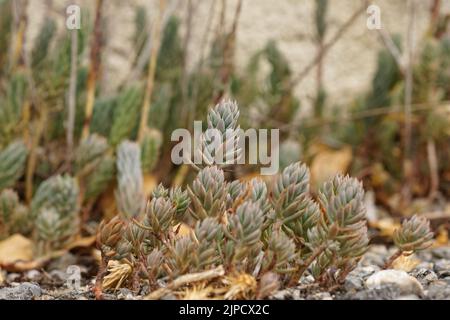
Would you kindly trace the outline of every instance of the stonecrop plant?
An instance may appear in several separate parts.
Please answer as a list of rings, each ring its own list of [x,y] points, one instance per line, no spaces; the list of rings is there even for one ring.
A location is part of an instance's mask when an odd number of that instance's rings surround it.
[[[298,162],[289,164],[270,184],[258,177],[248,181],[227,181],[221,167],[214,164],[207,148],[204,158],[211,162],[200,169],[192,185],[183,190],[179,187],[168,189],[161,185],[155,188],[145,208],[140,211],[142,196],[135,186],[141,183],[139,174],[129,167],[139,168],[139,152],[132,149],[138,145],[128,141],[119,147],[119,180],[117,196],[122,213],[109,221],[103,221],[98,229],[97,244],[103,256],[95,288],[96,296],[101,298],[103,279],[113,261],[128,265],[129,275],[122,282],[138,292],[143,283],[147,283],[152,291],[158,289],[162,281],[167,281],[183,275],[207,271],[222,266],[226,274],[245,275],[264,285],[264,295],[271,294],[267,287],[268,278],[284,286],[295,285],[306,271],[310,272],[317,281],[327,285],[341,283],[368,248],[368,241],[362,184],[354,178],[339,175],[321,187],[315,200],[310,191],[310,173],[307,166]],[[208,118],[208,126],[223,130],[232,128],[236,130],[239,111],[236,102],[224,101],[211,109]],[[240,150],[225,150],[224,154],[231,152],[238,155]],[[129,172],[124,181],[120,177],[125,172]]]

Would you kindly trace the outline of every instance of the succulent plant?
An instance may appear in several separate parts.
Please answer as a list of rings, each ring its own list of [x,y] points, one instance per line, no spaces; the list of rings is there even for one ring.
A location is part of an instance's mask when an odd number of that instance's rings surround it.
[[[0,190],[13,186],[18,179],[23,175],[25,168],[26,160],[28,152],[25,144],[21,141],[17,141],[10,144],[4,149],[0,151]]]
[[[95,199],[106,190],[114,178],[116,173],[116,162],[115,158],[111,155],[104,155],[96,166],[94,171],[91,172],[85,179],[85,193],[84,195],[86,199]]]
[[[278,178],[274,186],[273,193],[273,205],[278,216],[284,226],[285,231],[292,234],[300,244],[308,241],[308,231],[315,226],[316,226],[320,218],[320,212],[319,207],[314,200],[311,199],[309,192],[309,169],[303,164],[296,162],[285,168]]]
[[[215,166],[207,167],[201,170],[192,184],[192,190],[189,186],[188,191],[194,208],[190,208],[190,212],[196,219],[203,219],[211,216],[214,217],[224,214],[227,195],[223,171]]]
[[[407,220],[403,221],[401,228],[394,231],[393,240],[395,244],[400,250],[405,252],[412,251],[417,251],[425,249],[432,245],[433,234],[430,229],[430,223],[426,218],[415,215]]]
[[[175,218],[179,221],[181,221],[189,206],[191,202],[187,191],[183,191],[180,187],[176,187],[171,189],[170,188],[169,197],[176,209],[176,213],[175,211],[176,216]]]
[[[96,239],[97,247],[108,256],[111,257],[117,253],[114,250],[116,246],[122,238],[123,235],[124,223],[120,218],[116,216],[109,221],[102,221],[99,226]]]
[[[126,226],[120,240],[111,246],[108,231],[99,231],[105,235],[98,237],[103,256],[125,259],[148,280],[152,288],[158,287],[158,279],[213,269],[221,265],[232,275],[261,280],[258,290],[264,295],[283,284],[295,284],[308,269],[318,281],[340,283],[354,267],[368,246],[367,230],[362,185],[355,179],[338,175],[320,188],[317,203],[310,193],[309,170],[305,165],[297,162],[286,167],[269,188],[263,180],[256,178],[247,182],[235,181],[227,182],[222,169],[215,165],[202,168],[185,192],[180,186],[169,190],[161,184],[154,189],[146,209],[135,215],[131,221],[128,216],[120,218]],[[222,129],[237,124],[236,110],[233,103],[221,103],[209,112],[209,126]],[[138,151],[127,151],[127,156],[137,157]],[[421,231],[417,234],[423,234],[422,224],[413,223]],[[136,161],[132,161],[134,169],[140,168]],[[111,222],[111,229],[120,222]],[[187,211],[190,215],[189,219],[183,216]],[[180,232],[181,221],[185,230]],[[125,157],[119,153],[118,158]]]
[[[79,225],[77,217],[71,216],[63,216],[59,213],[58,213],[54,207],[44,207],[39,213],[35,222],[36,238],[38,245],[42,244],[41,253],[45,253],[51,250],[62,248],[78,231]]]
[[[149,172],[154,168],[157,163],[160,154],[160,150],[162,143],[162,135],[160,131],[155,129],[147,129],[147,130],[141,143],[141,161],[143,170],[145,173]]]
[[[117,178],[118,182],[118,186],[116,192],[116,197],[119,209],[122,215],[129,217],[135,217],[142,213],[145,205],[145,200],[143,188],[143,178],[140,159],[140,149],[138,144],[128,141],[124,141],[119,146],[117,152],[117,168],[118,174]]]
[[[236,161],[241,155],[242,150],[240,149],[239,144],[240,138],[238,122],[239,114],[239,109],[236,102],[230,100],[226,100],[221,102],[209,111],[207,119],[207,130],[200,136],[201,142],[200,149],[195,151],[201,156],[202,162],[208,166],[213,165],[217,165],[223,167],[229,164],[237,163]],[[217,132],[221,135],[219,143],[216,142],[215,132]],[[221,154],[217,155],[216,152],[220,150]]]
[[[225,249],[225,254],[232,259],[231,264],[241,260],[252,250],[262,245],[261,240],[262,228],[264,220],[264,215],[258,204],[248,201],[246,201],[237,208],[235,215],[229,217],[229,222],[225,229],[225,235],[229,240],[228,245]]]
[[[75,179],[68,175],[61,176],[61,174],[50,178],[41,183],[34,196],[31,203],[31,212],[34,217],[38,217],[40,210],[53,208],[62,217],[72,217],[77,215],[79,209],[78,200],[79,190],[78,185]]]
[[[102,157],[109,147],[106,138],[103,137],[96,134],[93,134],[81,142],[76,152],[75,159],[75,169],[77,173],[83,170],[88,171],[92,171],[95,167],[96,164],[100,161]]]
[[[50,250],[57,249],[62,247],[79,232],[79,206],[78,202],[79,190],[78,185],[75,179],[67,175],[63,176],[58,175],[50,178],[42,183],[37,190],[31,202],[31,213],[32,217],[35,221],[36,231],[35,235],[40,245],[40,253],[44,253]]]
[[[16,232],[27,233],[30,228],[30,219],[26,216],[28,215],[28,211],[26,207],[20,203],[19,198],[16,192],[10,189],[6,189],[0,192],[0,239],[4,238]]]
[[[138,122],[139,109],[141,105],[142,93],[141,88],[135,87],[130,87],[121,94],[117,100],[112,127],[110,132],[109,141],[112,146],[118,145],[121,141],[130,137]]]
[[[169,194],[169,190],[163,186],[164,185],[160,183],[160,184],[153,189],[151,194],[152,198],[167,198]]]
[[[158,235],[162,235],[166,234],[168,229],[173,225],[173,220],[176,210],[174,206],[171,201],[162,197],[157,198],[153,198],[147,207],[144,223],[152,233]]]

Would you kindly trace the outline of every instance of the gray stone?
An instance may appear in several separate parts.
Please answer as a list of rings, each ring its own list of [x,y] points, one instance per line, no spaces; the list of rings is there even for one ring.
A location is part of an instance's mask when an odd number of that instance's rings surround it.
[[[438,278],[443,278],[449,276],[450,276],[450,260],[442,259],[435,262],[434,269],[437,274],[440,277]]]
[[[333,299],[329,292],[320,292],[313,294],[309,296],[308,295],[308,300],[333,300]]]
[[[368,278],[365,283],[368,289],[373,289],[378,288],[384,285],[391,285],[395,286],[399,288],[401,294],[415,294],[419,296],[423,296],[423,288],[419,281],[415,278],[409,275],[405,271],[397,270],[385,270],[379,271],[375,273]]]
[[[15,282],[19,280],[21,276],[19,273],[9,273],[8,275],[7,273],[6,281],[9,283],[11,283]]]
[[[32,281],[37,282],[41,279],[42,275],[38,270],[30,270],[26,272],[25,276],[28,280]]]
[[[450,260],[450,247],[439,247],[431,250],[431,253],[437,258],[441,259],[445,259]]]
[[[431,283],[426,293],[427,298],[435,300],[450,300],[450,284],[445,281],[436,281],[432,283]]]
[[[424,261],[420,263],[414,268],[413,272],[415,270],[422,269],[433,270],[434,268],[434,263],[425,261]]]
[[[61,282],[66,281],[67,277],[67,273],[60,270],[53,270],[49,273],[51,277],[54,281]]]
[[[347,276],[345,280],[344,286],[346,290],[359,290],[364,289],[364,283],[365,279],[381,269],[377,266],[359,266],[350,272]]]
[[[41,296],[42,292],[41,288],[37,285],[29,282],[25,282],[13,287],[7,287],[0,290],[0,300],[31,300],[40,296]]]
[[[365,289],[361,291],[355,292],[348,292],[340,296],[336,299],[343,300],[391,300],[395,299],[401,295],[400,289],[396,286],[390,284],[386,284],[373,289]]]
[[[437,277],[436,273],[429,269],[423,268],[415,268],[414,270],[410,272],[410,275],[414,277],[419,280],[422,284],[428,284],[434,281],[438,280],[438,275]]]
[[[414,295],[405,295],[401,296],[395,299],[396,300],[420,300],[420,298],[418,296]]]

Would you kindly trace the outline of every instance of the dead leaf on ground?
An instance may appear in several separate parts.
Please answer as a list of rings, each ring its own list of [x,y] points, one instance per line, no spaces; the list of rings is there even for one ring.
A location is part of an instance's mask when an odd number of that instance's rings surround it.
[[[32,241],[19,234],[15,234],[0,242],[0,265],[6,265],[14,263],[18,261],[31,261],[33,258],[33,245]]]
[[[95,236],[83,238],[79,238],[70,243],[63,249],[54,251],[40,257],[33,258],[33,243],[28,239],[20,235],[14,235],[0,243],[0,265],[6,270],[12,272],[21,272],[33,269],[37,269],[42,267],[51,260],[62,256],[69,251],[75,248],[85,247],[89,247],[95,242]],[[5,241],[10,241],[5,243]]]
[[[447,230],[444,228],[439,228],[439,229],[437,232],[437,233],[433,247],[435,247],[448,246],[449,244],[448,230]]]
[[[351,147],[347,146],[337,150],[335,150],[330,148],[319,151],[312,161],[311,166],[311,181],[314,186],[319,186],[324,182],[330,179],[339,173],[343,174],[347,172],[349,166],[352,160],[352,152]]]
[[[406,272],[410,272],[411,271],[422,262],[413,254],[411,255],[402,255],[396,259],[394,261],[392,264],[392,268],[398,270],[402,270]]]

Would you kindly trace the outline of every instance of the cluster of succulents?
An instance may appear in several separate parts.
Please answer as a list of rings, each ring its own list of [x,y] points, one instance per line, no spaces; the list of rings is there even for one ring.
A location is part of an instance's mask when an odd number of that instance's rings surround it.
[[[129,181],[122,203],[135,205],[136,210],[122,210],[133,214],[124,214],[102,224],[99,229],[97,242],[106,263],[110,260],[127,261],[132,267],[136,276],[131,278],[132,285],[136,289],[136,277],[148,280],[153,288],[157,280],[166,277],[171,278],[188,273],[204,271],[221,265],[228,271],[248,274],[259,279],[269,272],[275,272],[283,284],[292,283],[293,279],[299,279],[309,267],[316,279],[338,282],[352,269],[368,247],[368,241],[363,198],[364,194],[361,183],[350,177],[338,176],[322,186],[317,202],[310,193],[310,175],[307,167],[297,162],[286,167],[274,181],[268,184],[258,177],[246,182],[238,181],[226,182],[223,169],[213,164],[203,167],[185,192],[179,187],[168,190],[161,185],[155,188],[145,208],[140,210],[142,197],[137,191],[133,194],[133,182]],[[209,121],[215,120],[213,125],[222,129],[237,127],[238,108],[235,103],[224,101],[213,108],[208,117]],[[130,158],[138,158],[139,153],[131,150],[138,145],[131,146],[126,156]],[[186,227],[188,232],[179,232]]]

